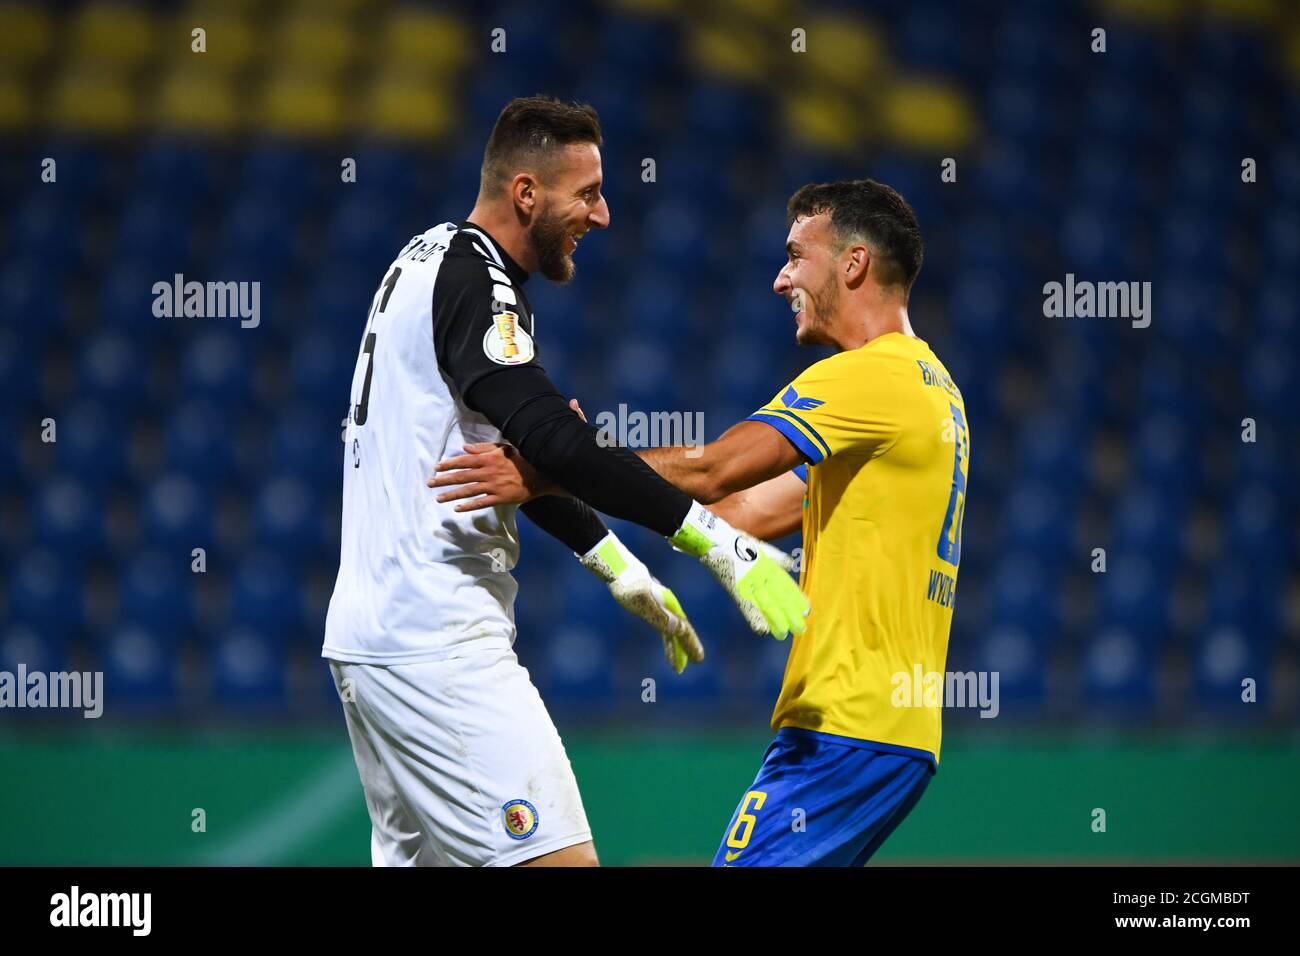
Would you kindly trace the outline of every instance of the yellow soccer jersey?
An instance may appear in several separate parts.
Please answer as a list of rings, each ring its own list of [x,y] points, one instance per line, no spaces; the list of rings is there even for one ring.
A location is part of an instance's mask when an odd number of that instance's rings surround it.
[[[812,365],[751,418],[775,427],[807,457],[801,586],[812,604],[805,633],[794,638],[771,727],[796,727],[845,737],[883,749],[939,757],[945,666],[959,560],[971,437],[960,391],[925,341],[896,332]]]

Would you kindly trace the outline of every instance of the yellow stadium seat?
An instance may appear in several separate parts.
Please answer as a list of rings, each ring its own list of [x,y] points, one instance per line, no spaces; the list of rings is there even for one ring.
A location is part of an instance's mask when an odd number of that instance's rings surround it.
[[[256,21],[216,6],[196,4],[187,11],[170,19],[159,44],[180,67],[182,61],[225,72],[236,71],[252,63],[261,51],[264,40],[255,27]],[[193,32],[197,28],[204,29],[204,53],[195,52]]]
[[[450,14],[419,9],[403,8],[393,12],[387,19],[379,49],[378,59],[381,64],[424,75],[450,75],[457,71],[469,57],[472,44],[471,27],[465,21]]]
[[[788,42],[779,34],[772,31],[763,31],[734,20],[708,22],[692,22],[687,26],[689,59],[699,71],[757,83],[766,77],[773,58],[780,50],[789,51]]]
[[[201,67],[183,67],[168,74],[160,86],[154,113],[156,121],[164,127],[189,132],[224,134],[239,129],[243,116],[234,82],[229,77]]]
[[[373,11],[386,5],[387,0],[298,0],[298,3],[290,8],[295,12],[308,12],[352,15],[361,12]]]
[[[75,16],[70,33],[70,59],[78,65],[97,64],[115,68],[130,69],[138,67],[155,57],[158,52],[156,42],[159,25],[150,13],[140,7],[110,2],[91,3]]]
[[[813,78],[833,83],[847,90],[859,89],[889,69],[885,43],[876,30],[861,21],[842,17],[820,17],[811,20],[807,27],[807,53],[795,54],[800,69]]]
[[[760,23],[770,26],[785,26],[787,31],[798,25],[801,14],[801,8],[788,0],[718,0],[709,7],[729,17],[734,15],[743,20],[752,23]]]
[[[320,75],[295,71],[283,71],[269,78],[255,98],[252,113],[259,125],[269,131],[301,136],[320,136],[337,134],[344,126],[346,119],[345,105],[342,91],[338,82]]]
[[[316,72],[336,73],[351,64],[358,54],[357,32],[342,18],[311,13],[298,13],[284,19],[276,32],[277,40],[270,46],[276,65]]]
[[[406,140],[434,141],[445,135],[452,125],[453,113],[451,100],[441,87],[415,81],[413,77],[390,71],[379,76],[363,99],[359,115],[361,129],[383,137]]]
[[[975,125],[971,110],[964,96],[953,87],[935,81],[913,80],[897,82],[886,92],[881,113],[881,131],[884,136],[907,147],[922,149],[957,148],[968,142],[973,134]]]
[[[11,131],[21,130],[30,126],[34,117],[34,105],[32,101],[32,93],[27,84],[21,77],[13,74],[0,74],[0,130]]]
[[[49,15],[44,11],[30,4],[10,3],[0,3],[0,61],[6,65],[21,68],[43,60],[51,50],[53,38],[53,27]]]
[[[865,107],[848,95],[831,89],[808,86],[786,94],[784,98],[784,116],[787,129],[791,136],[812,145],[837,150],[846,150],[862,144],[869,127],[869,118]]]
[[[130,83],[118,73],[93,68],[77,67],[63,74],[55,85],[48,114],[55,125],[87,132],[109,134],[126,132],[136,127],[139,117],[139,103]]]

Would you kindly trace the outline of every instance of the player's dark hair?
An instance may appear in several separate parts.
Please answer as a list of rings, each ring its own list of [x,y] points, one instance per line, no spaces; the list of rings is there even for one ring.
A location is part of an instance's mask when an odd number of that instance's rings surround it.
[[[870,179],[860,179],[802,186],[790,199],[787,208],[787,226],[797,218],[828,213],[839,252],[852,240],[863,242],[871,249],[878,280],[882,285],[901,287],[905,299],[921,267],[924,249],[918,222],[911,207],[899,193],[888,186]]]
[[[602,135],[597,111],[589,105],[565,102],[549,96],[539,95],[513,99],[499,115],[485,149],[481,173],[481,191],[487,196],[497,195],[516,173],[525,167],[546,181],[552,176],[561,147],[574,143],[591,143],[602,146]]]

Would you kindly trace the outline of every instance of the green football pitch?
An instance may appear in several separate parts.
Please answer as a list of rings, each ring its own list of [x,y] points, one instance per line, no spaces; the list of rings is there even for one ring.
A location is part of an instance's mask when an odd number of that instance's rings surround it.
[[[922,801],[876,857],[875,863],[1300,863],[1300,744],[1295,739],[1227,737],[1213,744],[1182,737],[1014,736],[991,741],[952,734],[945,739],[943,765]],[[34,730],[0,735],[0,864],[368,865],[368,822],[359,782],[341,722],[335,731],[147,734],[108,729],[74,735]],[[740,797],[752,779],[769,738],[755,733],[656,734],[562,728],[603,862],[607,865],[707,864]]]

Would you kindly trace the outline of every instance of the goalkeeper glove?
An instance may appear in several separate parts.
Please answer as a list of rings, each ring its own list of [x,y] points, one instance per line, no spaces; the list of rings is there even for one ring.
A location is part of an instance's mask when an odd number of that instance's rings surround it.
[[[735,529],[697,502],[693,503],[681,528],[670,540],[675,548],[695,556],[711,571],[736,603],[752,630],[759,634],[770,633],[779,640],[784,640],[788,633],[803,634],[810,606],[798,585],[785,571],[793,568],[793,559],[779,550]]]
[[[701,662],[704,658],[704,651],[699,639],[673,592],[658,581],[611,531],[595,546],[580,558],[581,563],[605,582],[616,601],[628,611],[649,623],[662,637],[666,659],[677,673],[681,673],[689,661]]]

